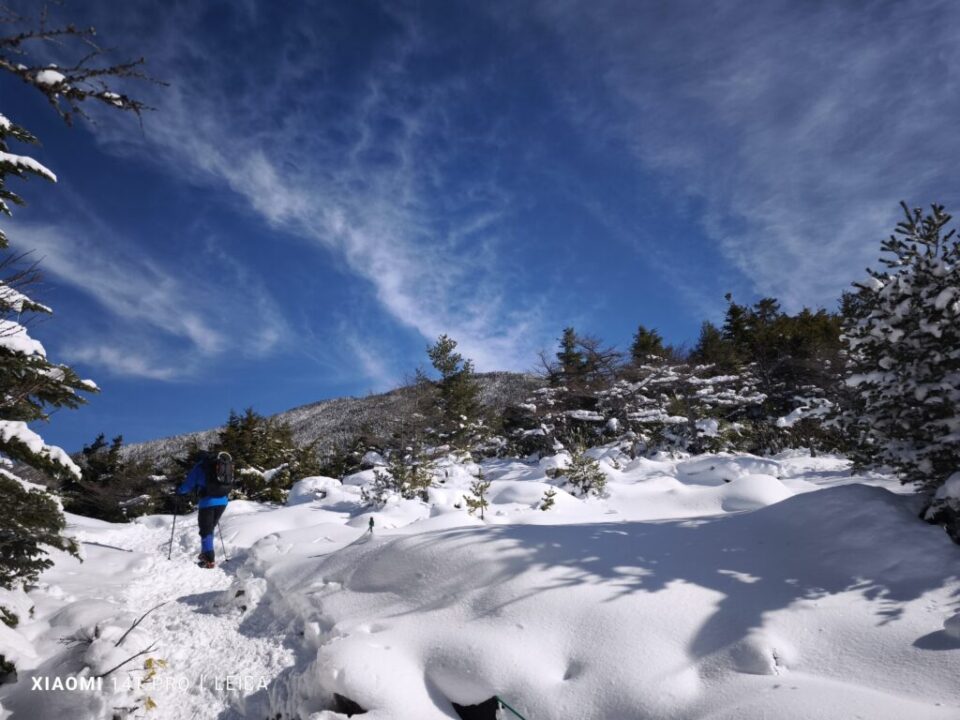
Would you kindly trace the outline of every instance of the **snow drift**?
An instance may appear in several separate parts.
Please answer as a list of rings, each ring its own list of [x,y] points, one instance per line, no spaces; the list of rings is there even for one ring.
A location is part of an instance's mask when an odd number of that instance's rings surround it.
[[[960,625],[960,554],[944,533],[918,520],[914,500],[891,478],[851,476],[846,460],[791,452],[772,458],[732,455],[629,459],[610,447],[590,450],[608,479],[604,496],[583,498],[559,474],[569,458],[486,461],[481,468],[491,483],[485,521],[466,513],[463,498],[480,466],[449,460],[441,465],[428,501],[394,499],[375,509],[363,504],[362,491],[374,478],[369,470],[340,481],[314,477],[299,483],[283,508],[234,501],[221,522],[230,562],[211,572],[192,565],[198,544],[195,513],[178,518],[170,561],[166,560],[172,517],[155,515],[120,525],[70,516],[70,531],[82,544],[87,563],[60,554],[34,590],[0,596],[21,618],[16,629],[0,625],[1,650],[18,663],[19,682],[0,687],[3,720],[63,717],[91,720],[154,702],[156,717],[167,719],[262,717],[339,720],[347,707],[362,707],[370,720],[457,718],[454,705],[474,705],[498,695],[530,720],[834,718],[955,718],[960,716]],[[147,657],[166,661],[149,685],[87,694],[30,692],[33,676],[102,673],[128,655],[153,646]],[[140,657],[113,676],[139,680],[153,672]],[[119,649],[113,643],[134,619],[158,604]],[[231,690],[215,680],[229,672],[257,681]],[[545,512],[540,499],[553,488],[556,504]],[[97,641],[66,647],[61,639],[80,636]]]
[[[950,541],[916,521],[902,498],[879,488],[847,486],[799,496],[755,512],[718,519],[659,523],[624,522],[559,526],[510,526],[458,529],[357,543],[327,558],[306,561],[271,575],[270,583],[304,625],[311,627],[317,657],[276,694],[285,712],[304,716],[332,692],[349,697],[370,711],[365,718],[454,718],[451,702],[470,706],[498,694],[529,718],[851,717],[898,718],[956,717],[960,692],[948,678],[958,665],[917,643],[931,628],[930,605],[948,606],[960,586],[960,559]]]

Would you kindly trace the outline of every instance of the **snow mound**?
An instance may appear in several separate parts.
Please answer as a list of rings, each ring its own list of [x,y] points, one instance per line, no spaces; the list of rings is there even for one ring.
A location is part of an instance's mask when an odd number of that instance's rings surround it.
[[[758,630],[752,630],[741,640],[731,646],[728,654],[732,668],[742,673],[761,675],[779,675],[785,672],[789,666],[795,664],[798,658],[796,650],[792,644],[780,638],[772,637],[765,632]]]
[[[793,493],[779,480],[771,475],[757,474],[750,474],[740,476],[716,490],[720,501],[720,507],[727,512],[735,511],[752,510],[776,503],[791,497]]]
[[[332,478],[319,476],[302,479],[295,483],[288,494],[287,505],[293,505],[310,502],[319,499],[323,499],[330,491],[339,492],[342,486],[339,480]]]
[[[155,648],[114,674],[143,677],[150,659],[161,680],[190,679],[187,689],[163,682],[147,690],[163,718],[288,717],[340,720],[358,703],[370,720],[450,720],[455,705],[475,705],[497,694],[532,720],[740,719],[834,717],[954,719],[960,712],[960,612],[960,557],[943,532],[918,520],[915,500],[863,482],[903,490],[896,480],[882,476],[854,477],[844,458],[785,452],[772,459],[729,455],[635,458],[616,443],[588,450],[608,479],[604,496],[579,497],[560,488],[569,457],[483,460],[441,459],[426,499],[391,496],[379,507],[364,502],[361,492],[374,478],[369,469],[338,481],[311,477],[295,485],[285,506],[232,501],[221,521],[223,542],[231,561],[211,570],[196,568],[197,514],[150,517],[120,525],[68,515],[68,531],[82,543],[86,563],[54,551],[55,564],[29,592],[0,592],[0,602],[21,618],[17,629],[0,625],[0,650],[18,663],[18,682],[0,687],[1,716],[101,718],[117,707],[144,707],[145,693],[30,693],[30,676],[101,672],[155,642]],[[236,691],[196,681],[219,670],[264,679],[266,684]],[[463,499],[480,470],[490,482],[485,517],[468,513]],[[117,647],[121,635],[148,609],[144,621]],[[549,492],[554,506],[541,509]]]
[[[703,456],[676,464],[676,476],[681,482],[699,484],[715,485],[732,481],[745,475],[769,475],[780,478],[781,473],[779,463],[774,460],[747,455],[734,455],[719,454]]]
[[[944,621],[943,628],[947,635],[953,639],[960,640],[960,611],[955,614]]]
[[[215,614],[245,614],[255,608],[262,598],[266,589],[266,581],[261,578],[236,579],[225,591],[215,595],[209,604],[208,609]]]
[[[960,706],[960,687],[939,680],[941,659],[914,647],[912,641],[930,630],[926,598],[948,598],[960,589],[960,559],[948,539],[916,520],[904,499],[877,487],[847,486],[791,497],[753,512],[695,521],[650,523],[622,522],[548,526],[508,525],[461,528],[396,537],[376,537],[321,559],[287,566],[271,575],[271,591],[313,638],[317,657],[283,680],[274,710],[307,716],[336,693],[362,705],[371,720],[427,720],[453,717],[452,703],[472,705],[498,694],[529,718],[836,717],[836,707],[869,706],[872,718],[950,717],[936,702]],[[731,483],[708,490],[748,496],[778,481],[769,475],[743,472]],[[789,670],[794,693],[777,693],[778,677]]]

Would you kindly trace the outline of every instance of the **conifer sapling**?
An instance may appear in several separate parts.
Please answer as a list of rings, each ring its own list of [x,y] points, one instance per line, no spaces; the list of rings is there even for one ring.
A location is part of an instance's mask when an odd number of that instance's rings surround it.
[[[470,489],[471,496],[464,496],[464,500],[468,507],[468,513],[472,515],[479,509],[480,514],[480,519],[483,520],[485,508],[489,507],[489,503],[486,498],[486,494],[491,485],[490,481],[484,480],[483,472],[480,469],[476,478],[472,483]]]

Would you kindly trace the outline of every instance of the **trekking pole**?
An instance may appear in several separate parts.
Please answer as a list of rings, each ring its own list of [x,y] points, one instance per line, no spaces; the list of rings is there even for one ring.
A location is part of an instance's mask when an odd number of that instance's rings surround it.
[[[224,561],[229,561],[229,557],[227,555],[223,538],[222,533],[222,528],[218,519],[217,525],[218,531],[220,536],[222,549],[224,557]]]
[[[500,710],[504,709],[504,708],[508,710],[514,715],[521,720],[526,720],[520,713],[508,704],[498,696],[494,696],[497,704],[497,710],[498,718],[500,715]]]
[[[172,552],[172,547],[175,531],[178,508],[179,503],[177,495],[175,496],[174,503],[174,508],[173,521],[171,533],[171,537],[169,546],[168,551],[168,560],[170,560]]]

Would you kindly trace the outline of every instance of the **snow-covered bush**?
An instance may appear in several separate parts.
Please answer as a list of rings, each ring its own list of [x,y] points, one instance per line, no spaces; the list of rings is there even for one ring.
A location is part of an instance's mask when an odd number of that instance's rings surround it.
[[[77,556],[77,547],[73,540],[62,536],[65,521],[57,503],[48,493],[36,488],[25,489],[23,483],[4,472],[0,477],[0,495],[3,499],[3,511],[0,515],[0,587],[11,589],[16,584],[33,582],[42,571],[54,563],[47,557],[49,547],[56,548]]]
[[[752,443],[750,420],[766,397],[756,389],[757,381],[749,369],[736,373],[718,373],[711,365],[659,364],[637,367],[634,372],[635,382],[622,380],[600,395],[599,409],[603,416],[617,421],[616,426],[634,433],[634,454],[670,450],[697,452],[716,452],[733,449],[747,449]]]
[[[927,215],[903,205],[906,218],[898,224],[895,233],[882,244],[884,271],[869,270],[869,281],[855,284],[857,291],[846,298],[844,337],[849,350],[846,383],[851,393],[841,421],[856,443],[855,459],[860,466],[885,465],[895,469],[903,482],[915,484],[931,497],[960,466],[960,241],[946,228],[952,217],[936,204]]]
[[[945,483],[938,488],[923,516],[930,522],[943,525],[954,541],[960,543],[960,471],[950,476]]]

